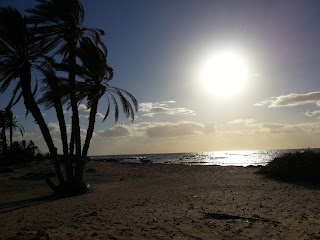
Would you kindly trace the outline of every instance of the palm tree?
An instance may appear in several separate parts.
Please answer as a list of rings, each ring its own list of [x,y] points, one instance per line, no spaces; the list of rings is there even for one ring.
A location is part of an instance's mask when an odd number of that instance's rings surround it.
[[[6,130],[10,129],[9,130],[9,137],[10,149],[12,148],[13,142],[13,134],[14,130],[18,129],[23,137],[24,130],[23,126],[17,123],[16,118],[17,117],[13,117],[13,115],[12,111],[7,108],[0,110],[0,121],[1,131],[0,135],[1,137],[2,151],[5,156],[8,150],[8,147],[6,134]]]
[[[22,137],[25,131],[23,126],[17,123],[16,117],[13,117],[13,113],[10,109],[6,108],[4,111],[7,119],[7,123],[9,130],[9,139],[10,147],[12,146],[13,138],[13,132],[18,129]]]
[[[97,112],[99,100],[105,95],[107,99],[107,110],[103,122],[108,116],[113,103],[116,122],[119,115],[119,108],[117,97],[119,98],[125,114],[127,118],[134,119],[134,111],[137,111],[138,105],[137,100],[128,92],[120,88],[112,87],[107,83],[113,78],[113,69],[107,65],[106,58],[107,50],[100,38],[104,31],[97,29],[88,29],[83,26],[84,16],[83,8],[79,0],[38,0],[38,5],[28,11],[32,15],[27,18],[22,16],[17,10],[10,8],[0,9],[0,91],[4,92],[16,80],[12,98],[8,106],[15,104],[22,96],[27,110],[32,114],[41,131],[53,160],[59,183],[58,188],[47,178],[47,183],[55,191],[73,191],[78,192],[87,191],[82,179],[84,166],[84,159],[87,155],[95,124],[95,116]],[[48,128],[38,107],[37,103],[44,104],[46,109],[51,107],[55,108],[60,127],[61,136],[64,156],[70,160],[75,145],[76,156],[75,173],[69,160],[66,166],[67,183],[64,180],[57,157],[57,150],[54,144]],[[80,126],[79,121],[78,102],[87,99],[87,106],[90,110],[88,129],[84,145],[81,152]],[[44,76],[42,90],[45,94],[36,101],[34,96],[36,91],[32,89],[31,72],[33,68],[40,69]],[[72,122],[70,142],[70,151],[68,152],[66,128],[62,107],[67,101],[72,110]],[[53,59],[47,56],[49,52],[63,56],[61,63],[53,65]],[[69,73],[67,81],[57,76],[54,71],[61,71]],[[42,56],[47,63],[39,65],[38,62]],[[83,79],[82,83],[76,81],[76,75]],[[34,28],[28,28],[27,23],[34,24]],[[77,60],[81,60],[82,65],[77,65]]]
[[[87,156],[90,143],[93,134],[99,100],[104,96],[106,96],[108,105],[106,114],[103,121],[108,117],[110,110],[110,103],[113,103],[115,112],[115,121],[118,121],[119,109],[116,97],[119,97],[126,117],[134,120],[134,110],[129,100],[131,100],[136,112],[138,109],[138,103],[132,94],[120,88],[113,87],[108,84],[113,77],[113,69],[107,65],[106,55],[106,51],[100,48],[87,38],[83,38],[80,43],[80,47],[77,52],[82,64],[79,68],[78,75],[86,81],[82,82],[79,82],[77,88],[77,95],[79,100],[87,99],[87,107],[90,108],[89,121],[86,137],[82,152],[83,157]]]
[[[68,64],[68,75],[72,116],[72,135],[74,138],[76,150],[76,156],[81,157],[81,145],[80,130],[78,109],[76,97],[76,49],[80,40],[85,36],[98,43],[104,48],[106,48],[99,38],[105,33],[99,29],[88,29],[83,26],[84,18],[84,12],[82,4],[77,0],[52,0],[46,1],[42,0],[38,0],[38,4],[32,9],[27,10],[27,12],[31,13],[30,19],[30,23],[33,23],[37,25],[37,31],[39,36],[49,40],[59,46],[57,53],[63,55],[63,61]],[[78,170],[76,174],[81,174]]]
[[[17,10],[10,7],[0,9],[0,82],[1,84],[0,89],[3,93],[17,78],[18,82],[14,88],[20,87],[26,109],[31,113],[39,127],[52,157],[59,183],[63,183],[64,181],[57,158],[57,150],[53,142],[50,132],[38,106],[35,100],[32,88],[31,73],[32,69],[37,67],[37,63],[41,57],[42,57],[52,49],[51,43],[43,40],[37,40],[31,30],[27,26],[27,19],[20,14]]]
[[[0,113],[0,121],[1,133],[0,133],[2,148],[2,152],[5,154],[7,152],[8,148],[6,135],[7,123],[7,119],[6,112],[5,110],[1,110]]]
[[[100,38],[105,33],[99,29],[89,29],[84,27],[84,10],[82,5],[79,0],[51,0],[47,1],[43,0],[37,0],[39,4],[32,9],[26,10],[31,14],[29,21],[37,26],[37,36],[51,43],[55,44],[58,48],[56,53],[63,56],[63,63],[66,63],[68,67],[67,72],[68,72],[69,90],[70,102],[72,113],[72,121],[70,147],[71,149],[75,144],[76,161],[74,187],[72,188],[77,188],[81,191],[83,186],[82,179],[83,170],[82,166],[84,161],[81,157],[81,145],[80,126],[76,92],[76,50],[80,40],[85,37],[98,44],[103,48],[106,48]]]

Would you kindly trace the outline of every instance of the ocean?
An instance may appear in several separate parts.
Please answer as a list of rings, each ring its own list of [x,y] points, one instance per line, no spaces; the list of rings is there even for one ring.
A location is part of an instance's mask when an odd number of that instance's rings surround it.
[[[138,163],[150,163],[173,164],[201,165],[208,165],[231,166],[257,166],[261,165],[264,166],[276,157],[280,156],[286,153],[295,152],[299,152],[307,150],[305,149],[285,149],[281,150],[262,150],[240,151],[223,151],[205,152],[183,153],[150,154],[121,155],[115,155],[93,156],[89,157],[93,160],[98,161],[125,162]],[[320,149],[312,149],[311,150],[319,152]]]

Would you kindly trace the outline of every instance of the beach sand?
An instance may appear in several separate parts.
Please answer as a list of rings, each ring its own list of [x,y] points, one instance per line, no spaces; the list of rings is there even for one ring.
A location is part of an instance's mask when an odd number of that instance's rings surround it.
[[[141,164],[106,163],[90,161],[86,166],[85,180],[90,186],[90,193],[76,196],[54,196],[43,179],[43,175],[52,168],[48,161],[29,164],[23,167],[13,167],[13,172],[5,171],[0,172],[0,239],[31,239],[35,240],[62,239],[207,239],[320,239],[320,185],[295,184],[273,180],[256,173],[259,168],[251,167],[189,166],[185,165]]]

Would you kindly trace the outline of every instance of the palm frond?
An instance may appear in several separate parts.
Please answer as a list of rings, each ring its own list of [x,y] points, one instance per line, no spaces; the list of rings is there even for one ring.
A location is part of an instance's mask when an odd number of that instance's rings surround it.
[[[102,121],[103,122],[106,120],[109,115],[110,111],[110,100],[108,96],[106,96],[107,98],[107,104],[108,102],[107,110],[104,117]]]
[[[23,137],[25,130],[23,126],[21,125],[17,126],[18,129],[22,137]]]
[[[138,102],[136,98],[129,92],[121,88],[118,88],[119,90],[123,92],[130,98],[134,105],[136,113],[138,110]]]
[[[12,96],[6,108],[7,109],[11,109],[12,107],[13,106],[17,104],[21,98],[22,96],[21,88],[21,84],[19,81],[18,83],[14,89],[12,93]],[[18,95],[19,90],[20,92]]]
[[[114,114],[115,118],[115,122],[117,122],[119,117],[119,109],[118,104],[116,98],[112,95],[114,94],[110,93],[111,99],[114,105],[114,109],[115,115]]]
[[[45,77],[41,80],[43,84],[41,90],[43,93],[42,97],[37,100],[38,103],[44,105],[44,106],[46,110],[51,108],[54,106],[55,102],[59,102],[59,104],[63,105],[68,102],[69,98],[68,84],[65,78],[56,76],[56,74],[52,65],[55,65],[53,61],[51,66],[50,64],[49,64],[45,66],[42,70],[42,72],[44,76]]]

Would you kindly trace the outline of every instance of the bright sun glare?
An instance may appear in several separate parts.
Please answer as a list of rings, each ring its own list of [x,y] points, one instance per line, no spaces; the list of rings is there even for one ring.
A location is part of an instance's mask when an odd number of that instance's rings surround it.
[[[214,94],[218,96],[228,96],[232,95],[241,90],[244,86],[247,80],[248,74],[247,66],[245,62],[241,57],[229,52],[225,52],[214,56],[205,64],[202,74],[202,78],[204,86],[210,91]]]

